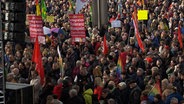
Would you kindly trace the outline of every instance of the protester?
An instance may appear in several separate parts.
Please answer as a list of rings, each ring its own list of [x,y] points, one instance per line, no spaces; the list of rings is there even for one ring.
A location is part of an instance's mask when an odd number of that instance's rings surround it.
[[[71,89],[69,92],[70,98],[68,102],[66,103],[69,104],[77,104],[75,103],[80,104],[85,104],[85,103],[81,97],[77,95],[79,94],[78,93],[76,89]]]
[[[39,99],[39,95],[41,88],[40,84],[41,86],[40,81],[40,76],[39,78],[38,74],[36,70],[32,70],[34,71],[31,71],[31,78],[30,85],[33,85],[34,87],[34,103],[37,104],[38,104]]]

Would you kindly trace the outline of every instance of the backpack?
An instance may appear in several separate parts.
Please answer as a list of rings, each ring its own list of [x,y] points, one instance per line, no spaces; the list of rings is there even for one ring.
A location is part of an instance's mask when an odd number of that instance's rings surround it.
[[[92,97],[92,104],[100,104],[98,100],[98,95],[97,94],[93,94]]]

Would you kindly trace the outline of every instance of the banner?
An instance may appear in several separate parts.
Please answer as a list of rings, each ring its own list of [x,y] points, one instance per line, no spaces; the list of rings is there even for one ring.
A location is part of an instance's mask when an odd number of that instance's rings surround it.
[[[77,14],[86,4],[87,6],[88,0],[76,0],[76,8],[75,13]]]
[[[111,22],[111,27],[121,27],[121,21],[120,20],[116,20]]]
[[[42,17],[40,16],[33,15],[29,15],[28,18],[29,24],[30,38],[31,42],[35,42],[33,41],[35,37],[36,38],[38,36],[40,37],[38,38],[42,37],[42,38],[43,39],[44,36],[45,37],[43,33],[43,26]],[[41,40],[40,38],[39,40],[40,43],[46,43],[42,41],[46,40],[44,39],[45,40]]]
[[[46,19],[46,21],[51,23],[54,22],[54,16],[47,16]]]
[[[138,10],[138,20],[148,20],[148,10]]]
[[[46,37],[44,36],[38,36],[38,39],[39,43],[44,44],[46,43]],[[35,36],[34,38],[33,36],[31,39],[30,37],[30,42],[34,43],[36,40]]]
[[[72,38],[72,41],[75,42],[84,42],[86,37],[85,28],[84,22],[84,18],[83,14],[69,14],[70,29],[70,34]]]

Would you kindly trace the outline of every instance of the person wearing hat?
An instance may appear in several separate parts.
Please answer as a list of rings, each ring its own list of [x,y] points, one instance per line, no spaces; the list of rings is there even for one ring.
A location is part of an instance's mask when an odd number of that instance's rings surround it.
[[[109,97],[115,99],[115,100],[117,104],[121,104],[122,102],[120,97],[120,93],[117,87],[116,86],[115,82],[111,80],[111,81],[108,82],[107,90],[108,89],[110,91],[108,95]]]
[[[125,82],[120,82],[118,85],[118,89],[120,93],[120,98],[122,103],[123,101],[123,104],[128,104],[128,97],[127,99],[128,92],[128,88]]]
[[[127,104],[140,104],[140,103],[141,89],[140,89],[135,80],[131,79],[128,81],[128,83],[130,90],[129,99],[129,103]]]

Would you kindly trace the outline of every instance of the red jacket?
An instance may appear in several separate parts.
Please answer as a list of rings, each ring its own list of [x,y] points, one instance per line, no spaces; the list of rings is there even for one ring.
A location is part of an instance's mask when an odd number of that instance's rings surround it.
[[[98,95],[98,99],[99,101],[102,94],[102,90],[103,88],[99,86],[97,86],[94,90],[94,94],[97,94]]]
[[[53,90],[53,94],[57,96],[57,97],[59,100],[61,95],[62,89],[62,83],[57,85],[56,85]]]

